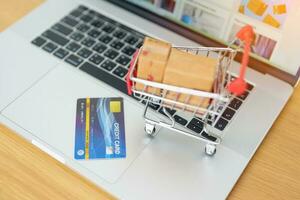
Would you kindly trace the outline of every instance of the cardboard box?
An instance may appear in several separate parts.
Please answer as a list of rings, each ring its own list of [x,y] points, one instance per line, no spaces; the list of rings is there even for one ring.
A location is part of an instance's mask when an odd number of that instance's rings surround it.
[[[201,108],[206,108],[208,107],[210,103],[210,99],[208,98],[201,97],[195,96],[191,96],[188,98],[187,99],[188,95],[186,94],[182,94],[178,95],[178,93],[172,92],[168,92],[165,97],[165,98],[176,101],[189,104],[190,105]],[[172,103],[164,102],[164,105],[168,107],[172,107]],[[189,107],[186,107],[186,110],[191,112],[195,111]],[[184,108],[182,107],[184,106],[176,105],[175,108],[180,109]],[[203,111],[202,113],[200,109],[196,114],[203,114]]]
[[[163,82],[164,83],[176,86],[189,88],[199,90],[207,91],[211,91],[214,80],[216,69],[217,63],[218,65],[217,59],[207,57],[200,55],[195,55],[176,49],[172,49],[169,58],[168,62],[166,66]]]
[[[147,37],[146,37],[138,59],[137,77],[142,79],[147,80],[158,82],[162,82],[165,70],[166,65],[168,60],[171,49],[171,44],[158,40]],[[158,95],[160,94],[160,90],[156,88],[152,88],[148,87],[146,92],[152,92]],[[143,90],[145,89],[145,85],[136,83],[136,89],[139,90]]]
[[[172,85],[182,87],[210,92],[212,89],[215,77],[216,69],[218,63],[217,59],[211,58],[206,57],[201,55],[195,55],[181,51],[176,49],[172,49],[169,58],[166,68],[163,83]],[[209,105],[209,99],[207,98],[204,99],[200,97],[195,96],[191,96],[187,103],[191,105],[198,106],[205,108]],[[167,92],[166,98],[173,100],[177,100],[180,102],[185,102],[186,98],[186,94],[182,94],[178,96],[175,92]]]
[[[255,14],[259,16],[262,16],[266,10],[268,6],[268,5],[261,0],[249,0],[248,5],[247,3],[247,8],[253,12]]]

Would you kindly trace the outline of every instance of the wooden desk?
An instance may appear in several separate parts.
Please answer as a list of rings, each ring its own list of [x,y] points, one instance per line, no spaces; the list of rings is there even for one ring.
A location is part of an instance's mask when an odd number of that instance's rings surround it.
[[[113,197],[63,165],[9,130],[4,126],[0,125],[0,200],[27,199],[73,199],[113,199]],[[300,87],[298,87],[287,105],[277,120],[234,188],[229,196],[230,199],[300,199],[300,114]],[[0,0],[0,31],[39,4],[42,0]]]

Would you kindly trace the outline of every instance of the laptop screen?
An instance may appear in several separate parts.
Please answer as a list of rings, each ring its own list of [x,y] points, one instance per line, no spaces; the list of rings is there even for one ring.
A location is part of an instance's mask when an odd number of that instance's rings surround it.
[[[256,34],[256,37],[251,49],[253,57],[259,60],[269,64],[291,74],[295,75],[300,65],[300,57],[299,53],[300,41],[299,37],[300,33],[300,28],[297,21],[300,21],[300,1],[292,0],[128,0],[126,1],[157,14],[161,17],[166,18],[186,28],[227,45],[234,39],[237,31],[246,24],[252,25]]]

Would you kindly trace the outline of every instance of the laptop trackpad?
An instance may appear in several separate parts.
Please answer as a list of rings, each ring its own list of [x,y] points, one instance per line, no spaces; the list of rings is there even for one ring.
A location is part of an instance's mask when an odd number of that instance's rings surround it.
[[[3,114],[45,142],[70,158],[74,158],[75,125],[76,103],[78,98],[93,97],[115,97],[121,94],[111,89],[107,86],[92,78],[87,76],[71,66],[62,65],[52,71],[42,80],[15,102],[4,110]],[[143,127],[143,120],[141,116],[143,111],[141,106],[137,106],[131,101],[124,99],[124,103],[126,146],[127,155],[125,159],[100,160],[102,159],[78,161],[82,165],[109,182],[114,183],[136,158],[150,140],[145,135]]]
[[[0,72],[0,111],[4,108],[45,74],[59,62],[57,59],[51,57],[46,53],[41,51],[24,39],[15,33],[11,31],[7,30],[1,34],[0,41]]]

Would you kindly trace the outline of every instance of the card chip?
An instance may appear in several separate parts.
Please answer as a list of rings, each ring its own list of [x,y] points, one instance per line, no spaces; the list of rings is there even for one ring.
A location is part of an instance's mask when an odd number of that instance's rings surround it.
[[[117,113],[121,112],[121,102],[119,101],[110,101],[110,112],[115,113]]]

